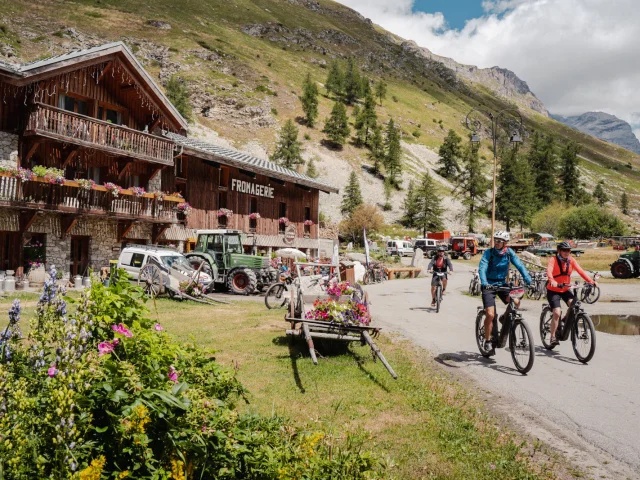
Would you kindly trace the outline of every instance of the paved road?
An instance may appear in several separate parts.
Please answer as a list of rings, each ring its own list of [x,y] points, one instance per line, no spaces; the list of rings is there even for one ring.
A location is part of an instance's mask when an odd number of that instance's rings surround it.
[[[640,478],[640,336],[616,336],[598,332],[596,353],[589,365],[582,365],[575,358],[570,342],[564,342],[553,353],[537,346],[533,370],[526,376],[520,375],[514,368],[509,352],[501,349],[493,359],[484,359],[478,353],[474,332],[476,309],[481,299],[463,295],[471,278],[470,269],[458,262],[439,315],[431,309],[427,292],[430,279],[398,280],[368,286],[375,321],[388,331],[393,330],[413,340],[431,352],[437,360],[451,370],[471,377],[479,388],[495,395],[497,407],[522,429],[562,451],[597,478],[604,474],[609,478]],[[590,313],[640,313],[640,303],[611,303],[603,301],[587,308]],[[602,286],[604,301],[613,297],[638,300],[640,285],[606,285]],[[533,333],[536,344],[540,344],[539,333],[540,303],[526,300],[523,304],[524,315]]]

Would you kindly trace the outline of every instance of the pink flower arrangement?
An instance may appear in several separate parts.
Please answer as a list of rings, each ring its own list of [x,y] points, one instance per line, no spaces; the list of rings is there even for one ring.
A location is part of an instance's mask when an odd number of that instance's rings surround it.
[[[112,330],[117,333],[123,335],[128,338],[129,338],[133,337],[133,333],[128,329],[121,323],[118,325],[112,325]]]
[[[156,199],[156,200],[161,201],[168,195],[164,192],[160,191],[154,191],[153,194]]]
[[[192,208],[188,202],[181,202],[183,203],[179,203],[176,207],[177,211],[185,215],[185,216],[189,216],[192,212]]]
[[[165,329],[158,323],[156,323],[154,327],[155,330],[158,331],[162,331]]]
[[[20,167],[19,168],[10,170],[11,177],[18,179],[22,182],[32,181],[35,177],[35,174],[31,170]]]
[[[287,217],[280,217],[278,220],[279,224],[289,225],[290,221]]]
[[[169,371],[167,375],[169,379],[170,380],[175,383],[179,382],[178,381],[178,374],[174,366],[170,366],[169,369]]]
[[[314,224],[313,220],[305,220],[304,223],[305,226],[310,226],[314,225]]]
[[[104,341],[106,342],[102,342],[98,345],[99,355],[100,356],[101,356],[112,353],[114,350],[115,346],[112,342]]]
[[[121,188],[120,186],[110,182],[106,182],[103,186],[105,187],[107,191],[111,193],[114,197],[118,197],[122,190],[122,186]]]
[[[224,208],[220,208],[218,212],[218,217],[224,217],[231,218],[233,214],[233,211],[229,209]]]
[[[53,184],[61,185],[65,183],[64,171],[60,169],[52,168],[48,168],[44,178],[48,183]]]
[[[95,185],[95,181],[94,181],[90,179],[76,179],[75,181],[77,182],[80,188],[80,189],[88,191],[92,190]]]
[[[358,303],[354,301],[350,301],[346,303],[339,303],[332,299],[324,300],[318,300],[314,301],[313,309],[305,314],[305,318],[310,319],[330,322],[330,323],[346,325],[369,325],[371,321],[371,317],[366,304]]]
[[[249,217],[252,220],[257,220],[261,218],[261,215],[259,213],[255,212],[250,214]]]
[[[335,297],[339,297],[343,295],[350,295],[355,291],[349,282],[342,282],[338,283],[334,282],[327,286],[326,291],[328,295]]]
[[[56,374],[58,371],[55,364],[52,364],[48,370],[47,373],[50,378],[53,378]]]
[[[133,186],[135,187],[131,187],[130,189],[135,196],[138,197],[142,197],[146,192],[146,191],[143,187],[139,187]]]

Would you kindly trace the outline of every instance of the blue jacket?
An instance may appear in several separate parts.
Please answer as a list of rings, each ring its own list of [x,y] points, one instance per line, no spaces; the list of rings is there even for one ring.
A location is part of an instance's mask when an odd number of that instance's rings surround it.
[[[505,283],[508,274],[510,263],[514,265],[520,273],[527,285],[531,283],[531,278],[527,270],[523,264],[512,249],[508,248],[506,253],[503,256],[496,252],[494,248],[489,248],[484,253],[480,262],[478,271],[481,282],[481,285],[500,285]]]

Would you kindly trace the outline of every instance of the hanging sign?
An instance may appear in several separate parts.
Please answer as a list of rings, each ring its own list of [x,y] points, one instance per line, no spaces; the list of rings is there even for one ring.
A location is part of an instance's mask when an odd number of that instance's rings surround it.
[[[283,240],[285,244],[290,246],[293,245],[296,238],[297,229],[296,229],[295,225],[291,224],[286,227],[286,228]]]
[[[239,192],[268,198],[274,198],[274,188],[269,186],[257,184],[252,182],[238,180],[236,179],[232,179],[231,184],[231,189]]]

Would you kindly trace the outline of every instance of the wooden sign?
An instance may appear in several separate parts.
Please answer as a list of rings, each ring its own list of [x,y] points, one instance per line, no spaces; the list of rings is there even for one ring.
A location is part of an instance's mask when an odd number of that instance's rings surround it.
[[[290,246],[294,244],[296,237],[297,230],[295,226],[296,225],[291,224],[286,227],[286,228],[283,240],[285,244]]]

